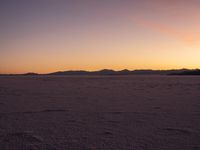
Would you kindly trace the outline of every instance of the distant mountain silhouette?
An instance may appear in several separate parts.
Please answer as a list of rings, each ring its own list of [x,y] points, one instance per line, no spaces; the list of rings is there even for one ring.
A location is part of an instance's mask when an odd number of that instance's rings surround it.
[[[102,69],[104,70],[90,72],[90,73],[96,75],[94,74],[99,75],[115,75],[116,73],[116,71],[108,69]]]
[[[20,74],[0,74],[0,76],[15,75],[33,76],[40,75],[200,75],[200,69],[191,70],[187,69],[183,69],[165,70],[150,70],[152,69],[144,70],[132,70],[123,69],[125,70],[116,71],[109,69],[102,69],[104,70],[95,71],[91,71],[77,70],[61,71],[45,74],[40,74],[29,72],[30,73]]]
[[[170,75],[200,75],[200,69],[195,69],[197,70],[188,70],[181,72],[177,73],[173,73]]]
[[[87,71],[83,71],[82,70],[78,71],[60,71],[47,74],[48,75],[86,75],[90,72]]]
[[[170,70],[150,70],[152,69],[146,70],[133,70],[131,71],[126,69],[118,71],[116,71],[109,69],[102,69],[104,70],[94,71],[86,71],[82,70],[74,71],[62,71],[46,74],[49,75],[177,75],[185,73],[185,75],[187,75],[186,73],[191,71],[195,71],[193,70],[186,69]]]
[[[23,75],[30,76],[39,75],[39,74],[31,72],[27,73],[23,74]]]
[[[96,71],[91,71],[93,72],[80,70],[76,71],[61,71],[47,74],[50,75],[113,75],[117,72],[116,71],[107,69],[102,69],[104,70]]]

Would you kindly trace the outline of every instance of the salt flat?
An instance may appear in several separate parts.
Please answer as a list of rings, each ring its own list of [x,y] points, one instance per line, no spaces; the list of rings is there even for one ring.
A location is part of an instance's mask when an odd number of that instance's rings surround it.
[[[150,76],[31,76],[26,76],[0,77],[0,150],[82,150],[195,150],[200,149],[200,77],[184,76],[155,76]]]

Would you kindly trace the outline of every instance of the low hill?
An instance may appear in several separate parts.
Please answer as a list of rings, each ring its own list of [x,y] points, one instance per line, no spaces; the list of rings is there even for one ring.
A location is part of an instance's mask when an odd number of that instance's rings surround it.
[[[77,70],[61,71],[45,74],[40,74],[29,72],[31,73],[19,74],[0,74],[0,76],[18,76],[20,75],[27,76],[46,75],[200,75],[200,69],[191,70],[187,69],[167,70],[153,70],[149,69],[145,70],[128,70],[126,69],[118,71],[113,70],[109,69],[102,69],[104,70],[95,71],[91,71]]]

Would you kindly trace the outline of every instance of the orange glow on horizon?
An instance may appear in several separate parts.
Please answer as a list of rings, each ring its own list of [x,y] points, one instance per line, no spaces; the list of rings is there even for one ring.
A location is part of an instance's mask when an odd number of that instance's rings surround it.
[[[160,70],[186,68],[191,69],[200,68],[200,9],[197,7],[200,6],[200,2],[193,0],[189,1],[183,0],[181,1],[177,0],[173,1],[165,0],[161,1],[157,0],[148,1],[144,0],[138,1],[131,1],[127,0],[114,2],[110,1],[106,3],[102,1],[94,1],[89,0],[84,3],[81,1],[54,1],[48,2],[41,0],[41,3],[34,1],[30,3],[22,0],[23,5],[20,5],[16,2],[0,2],[0,9],[4,12],[0,14],[0,19],[3,23],[0,29],[1,34],[0,37],[0,73],[25,73],[29,72],[44,73],[69,70],[86,70],[91,71],[105,69],[121,70],[126,69],[132,70],[139,69],[162,69]]]

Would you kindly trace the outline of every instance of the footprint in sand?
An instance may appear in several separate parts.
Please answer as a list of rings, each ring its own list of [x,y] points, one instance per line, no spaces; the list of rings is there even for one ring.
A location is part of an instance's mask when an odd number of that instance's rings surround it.
[[[49,145],[45,144],[43,138],[34,134],[30,131],[25,131],[23,132],[13,132],[5,134],[2,139],[0,145],[0,149],[4,150],[9,149],[21,149],[34,150],[38,150],[42,148],[42,149],[55,150],[55,148],[54,148]]]
[[[2,102],[0,102],[0,105],[4,105],[4,103]]]

